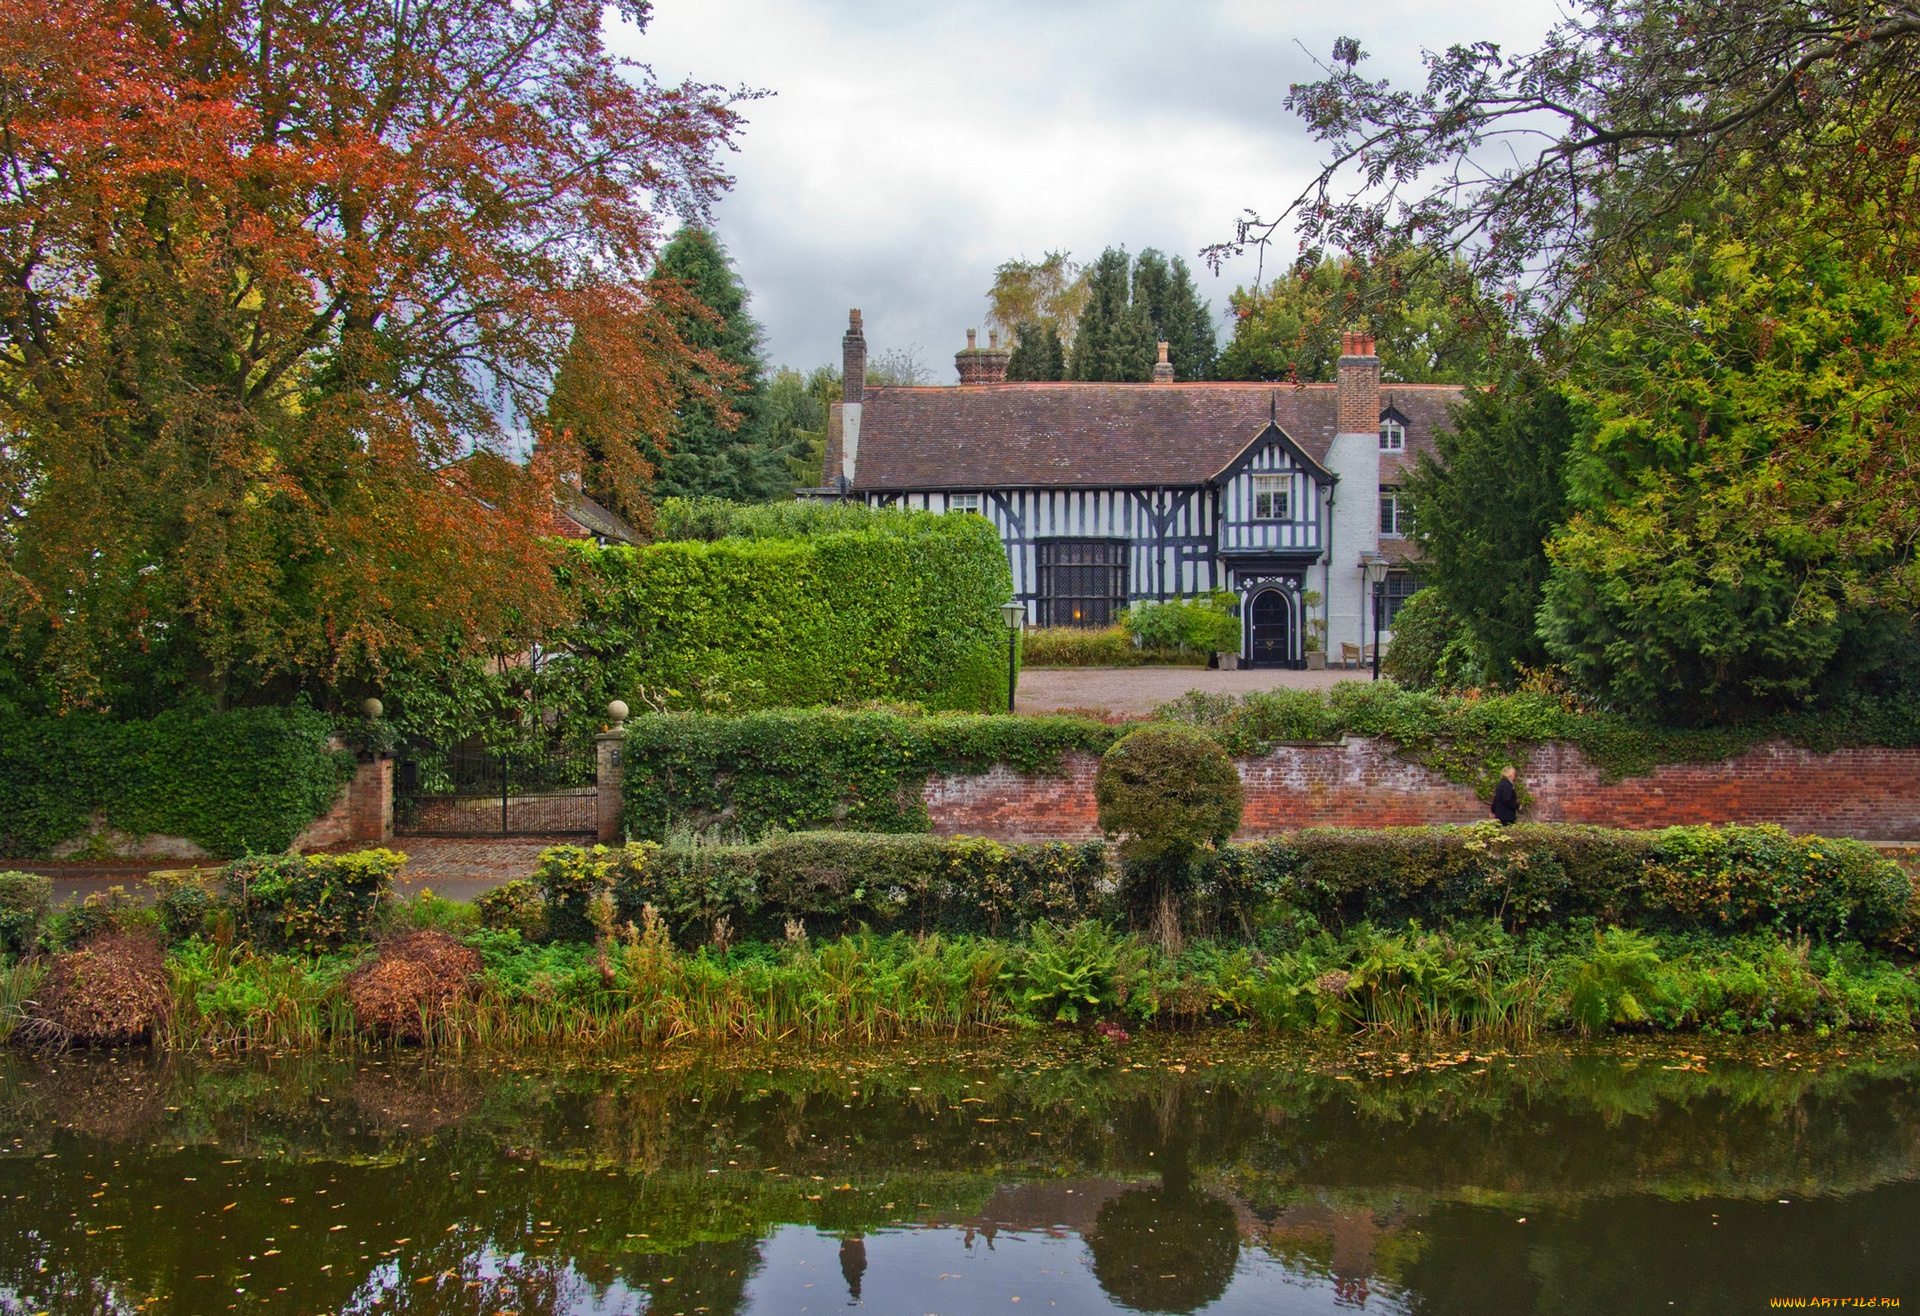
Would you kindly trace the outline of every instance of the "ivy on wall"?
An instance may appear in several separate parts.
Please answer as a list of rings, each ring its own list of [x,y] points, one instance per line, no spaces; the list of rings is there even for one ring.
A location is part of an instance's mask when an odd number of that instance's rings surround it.
[[[310,821],[328,811],[355,768],[352,754],[327,749],[332,719],[310,707],[238,709],[220,713],[173,710],[146,721],[120,722],[82,712],[56,718],[0,717],[0,854],[22,858],[43,858],[60,843],[85,834],[97,813],[106,827],[131,833],[185,836],[218,857],[284,849]]]

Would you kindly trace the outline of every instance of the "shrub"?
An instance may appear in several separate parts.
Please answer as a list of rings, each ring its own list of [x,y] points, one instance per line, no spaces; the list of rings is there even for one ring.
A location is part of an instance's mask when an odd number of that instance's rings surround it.
[[[1194,599],[1177,599],[1157,602],[1145,601],[1131,605],[1123,615],[1123,624],[1131,636],[1147,649],[1169,649],[1205,655],[1214,652],[1239,652],[1241,633],[1234,595],[1225,591]]]
[[[0,952],[17,956],[27,953],[34,945],[41,927],[51,908],[52,883],[50,878],[16,871],[0,872]]]
[[[1101,758],[1093,787],[1102,831],[1121,840],[1121,852],[1130,859],[1148,861],[1184,861],[1199,849],[1224,843],[1239,826],[1244,802],[1243,788],[1232,761],[1214,737],[1176,722],[1143,726],[1122,736]]]
[[[1024,668],[1164,666],[1204,667],[1208,658],[1206,651],[1138,646],[1124,625],[1101,628],[1065,627],[1032,628],[1022,634],[1019,660]]]
[[[238,933],[259,947],[271,950],[291,949],[314,953],[365,940],[372,930],[381,900],[390,894],[392,880],[406,862],[406,856],[383,848],[342,855],[277,855],[248,858],[228,864],[221,873],[223,904],[232,912]]]
[[[1421,589],[1408,598],[1395,615],[1391,640],[1382,658],[1382,673],[1412,690],[1454,690],[1480,686],[1484,681],[1484,665],[1475,650],[1473,636],[1463,620],[1449,610],[1435,590]]]
[[[529,941],[539,940],[547,934],[547,916],[541,889],[529,879],[513,879],[480,895],[475,902],[481,926],[494,931],[514,931]]]
[[[106,826],[130,833],[180,835],[218,856],[285,849],[308,823],[328,810],[354,769],[353,755],[327,749],[332,719],[310,707],[237,709],[221,713],[171,711],[147,721],[120,722],[82,712],[55,718],[0,717],[0,826],[0,854],[44,857],[59,843],[84,834],[97,813]]]

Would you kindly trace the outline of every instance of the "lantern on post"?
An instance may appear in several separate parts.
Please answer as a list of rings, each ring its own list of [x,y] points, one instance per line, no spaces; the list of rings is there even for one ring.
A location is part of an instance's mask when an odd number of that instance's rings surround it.
[[[1370,587],[1373,605],[1372,678],[1376,682],[1380,676],[1380,642],[1385,583],[1390,567],[1390,560],[1378,554],[1368,554],[1363,557],[1363,568]]]
[[[1009,601],[999,608],[1008,632],[1008,711],[1013,713],[1017,688],[1017,648],[1019,635],[1023,627],[1026,610],[1025,605],[1015,601]]]

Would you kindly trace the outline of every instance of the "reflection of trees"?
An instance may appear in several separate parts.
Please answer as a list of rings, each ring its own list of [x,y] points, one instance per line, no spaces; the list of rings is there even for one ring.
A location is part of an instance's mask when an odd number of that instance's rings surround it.
[[[1110,1200],[1100,1210],[1094,1231],[1088,1240],[1095,1275],[1103,1291],[1119,1305],[1142,1312],[1189,1313],[1221,1297],[1231,1279],[1238,1259],[1239,1229],[1233,1208],[1219,1198],[1197,1191],[1172,1192],[1165,1187],[1129,1189]]]
[[[1190,1163],[1193,1121],[1183,1089],[1172,1086],[1129,1105],[1119,1121],[1133,1150],[1155,1164],[1162,1175],[1159,1187],[1130,1189],[1107,1201],[1100,1209],[1088,1240],[1095,1275],[1103,1291],[1121,1306],[1145,1312],[1188,1313],[1221,1297],[1231,1279],[1239,1255],[1240,1229],[1234,1209],[1219,1198],[1195,1189]]]
[[[114,1311],[169,1293],[173,1311],[224,1310],[237,1286],[280,1295],[289,1309],[342,1310],[385,1293],[414,1311],[543,1313],[620,1284],[652,1294],[654,1311],[736,1311],[761,1238],[782,1223],[808,1224],[849,1243],[900,1221],[978,1219],[998,1184],[1072,1186],[1063,1174],[1132,1187],[1083,1217],[1098,1279],[1118,1303],[1143,1311],[1190,1311],[1226,1286],[1242,1236],[1357,1294],[1381,1277],[1437,1294],[1468,1289],[1474,1269],[1453,1254],[1493,1248],[1506,1263],[1551,1234],[1508,1240],[1457,1200],[1506,1200],[1494,1224],[1612,1194],[1723,1195],[1764,1201],[1920,1178],[1920,1094],[1909,1059],[1797,1074],[1730,1065],[1712,1073],[1565,1055],[1353,1083],[1268,1062],[1125,1071],[1102,1048],[1072,1070],[1056,1063],[853,1065],[776,1072],[481,1068],[380,1055],[201,1069],[104,1057],[0,1058],[0,1229],[0,1292],[38,1312]],[[1556,1264],[1598,1274],[1659,1242],[1634,1235],[1612,1254],[1580,1237],[1554,1240]],[[1555,1281],[1569,1311],[1599,1308],[1570,1281]],[[849,1288],[865,1279],[851,1246],[840,1260]]]

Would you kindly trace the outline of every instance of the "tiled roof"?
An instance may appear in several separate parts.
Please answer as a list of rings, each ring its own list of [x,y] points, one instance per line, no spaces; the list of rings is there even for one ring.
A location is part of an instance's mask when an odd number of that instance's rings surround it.
[[[1114,384],[1054,383],[920,388],[868,387],[863,404],[854,488],[864,490],[1201,484],[1222,470],[1272,418],[1315,460],[1324,462],[1336,429],[1334,384]],[[1409,420],[1408,457],[1432,446],[1432,435],[1462,390],[1454,385],[1381,385],[1381,405],[1394,407]],[[1400,465],[1401,458],[1382,455],[1382,481]]]

